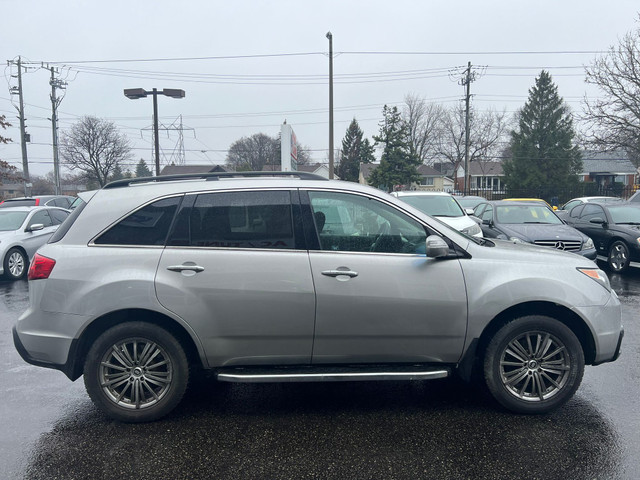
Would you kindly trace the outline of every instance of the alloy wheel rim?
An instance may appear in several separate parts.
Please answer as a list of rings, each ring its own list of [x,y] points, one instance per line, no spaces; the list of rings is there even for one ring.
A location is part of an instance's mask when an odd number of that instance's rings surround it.
[[[155,343],[145,339],[133,338],[121,341],[115,344],[104,354],[99,366],[99,378],[100,384],[108,398],[119,406],[129,409],[142,409],[151,407],[158,403],[168,392],[171,387],[173,375],[172,363],[164,348]]]
[[[9,257],[8,266],[10,272],[12,276],[17,277],[21,276],[24,272],[25,264],[23,256],[19,252],[15,252]]]
[[[500,357],[500,374],[503,385],[510,394],[521,400],[533,402],[540,402],[548,399],[558,394],[567,383],[571,369],[571,363],[569,353],[563,342],[547,332],[531,331],[519,335],[511,340],[504,349]]]
[[[616,270],[621,270],[626,262],[627,256],[624,247],[621,245],[616,245],[613,250],[612,254],[610,257],[610,262],[612,267]]]

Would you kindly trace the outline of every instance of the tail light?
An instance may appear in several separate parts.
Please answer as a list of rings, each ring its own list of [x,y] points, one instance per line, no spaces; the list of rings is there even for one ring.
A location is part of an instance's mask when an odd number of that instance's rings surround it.
[[[33,260],[29,269],[28,276],[28,280],[47,279],[50,275],[55,265],[56,261],[50,258],[43,256],[39,254],[36,254]]]
[[[40,204],[40,200],[41,199],[37,198],[35,200],[35,206],[39,206]]]

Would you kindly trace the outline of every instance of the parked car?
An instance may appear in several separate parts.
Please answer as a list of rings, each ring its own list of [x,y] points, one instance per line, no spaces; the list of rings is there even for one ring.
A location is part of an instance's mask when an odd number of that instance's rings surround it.
[[[0,274],[11,279],[18,279],[24,277],[27,272],[29,261],[41,245],[45,244],[61,223],[65,220],[69,213],[68,211],[60,208],[36,207],[12,207],[0,209]]]
[[[588,203],[573,208],[566,222],[593,239],[599,257],[607,262],[613,272],[622,272],[631,266],[640,268],[640,204],[624,203],[606,203],[600,204]]]
[[[619,202],[623,202],[622,198],[617,197],[605,196],[588,196],[584,197],[580,197],[572,199],[567,202],[560,207],[556,212],[559,218],[566,220],[570,210],[579,205],[586,203],[593,202],[602,203]]]
[[[543,199],[537,198],[506,198],[502,200],[504,201],[513,202],[517,202],[530,203],[544,205],[548,207],[553,210],[553,208],[548,202]]]
[[[480,219],[484,237],[506,239],[511,241],[531,243],[540,246],[553,248],[579,254],[594,261],[597,254],[592,239],[560,220],[550,208],[541,204],[500,200],[478,205],[474,211],[474,215]]]
[[[511,242],[470,237],[379,190],[349,182],[334,181],[301,172],[250,172],[174,176],[116,181],[92,194],[80,194],[85,200],[37,253],[30,269],[30,306],[13,327],[14,344],[26,362],[63,371],[72,381],[83,375],[88,394],[102,411],[119,421],[140,422],[158,419],[177,407],[187,387],[191,368],[205,368],[221,382],[257,382],[375,380],[430,380],[457,374],[466,379],[479,371],[496,401],[509,410],[530,414],[547,412],[565,403],[579,388],[585,365],[596,365],[618,359],[623,333],[620,304],[604,272],[590,261],[578,255]],[[349,215],[337,214],[335,228],[325,231],[324,212],[332,207]]]
[[[482,231],[477,222],[470,218],[468,214],[451,194],[444,192],[401,191],[391,193],[393,195],[427,214],[436,218],[458,230],[468,235],[482,237]]]
[[[636,191],[628,200],[628,202],[633,203],[640,203],[640,191]]]
[[[0,208],[4,208],[22,206],[53,206],[68,209],[76,198],[77,197],[60,195],[43,195],[39,196],[10,198],[0,202]]]
[[[469,209],[473,210],[477,205],[483,202],[485,202],[488,200],[486,198],[479,196],[462,196],[460,197],[456,197],[456,199],[460,205],[464,208],[467,213],[470,214]]]

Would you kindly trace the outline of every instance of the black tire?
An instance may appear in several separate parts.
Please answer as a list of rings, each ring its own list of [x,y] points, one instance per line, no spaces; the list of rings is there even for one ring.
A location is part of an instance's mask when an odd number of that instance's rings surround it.
[[[544,316],[527,316],[513,320],[501,328],[490,341],[485,352],[484,365],[485,382],[491,394],[503,407],[516,413],[539,414],[548,412],[562,405],[571,398],[581,383],[585,362],[582,347],[576,336],[567,326],[552,318]]]
[[[99,336],[88,352],[84,367],[84,378],[86,390],[96,406],[111,418],[124,422],[136,423],[156,420],[166,415],[178,405],[186,390],[189,378],[189,365],[183,348],[173,335],[159,326],[142,322],[129,322],[112,327]]]
[[[28,270],[28,260],[24,252],[17,248],[11,248],[7,253],[5,257],[3,266],[5,275],[8,279],[17,280],[25,277]]]
[[[630,257],[629,250],[626,244],[622,241],[616,241],[611,244],[608,255],[607,262],[611,270],[617,273],[622,272],[628,268],[630,261]]]

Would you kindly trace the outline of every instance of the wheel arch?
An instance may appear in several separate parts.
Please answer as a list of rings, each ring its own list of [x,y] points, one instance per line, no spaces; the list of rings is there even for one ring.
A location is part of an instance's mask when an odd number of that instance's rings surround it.
[[[572,310],[565,306],[549,302],[544,302],[536,301],[534,302],[528,302],[513,306],[503,311],[494,317],[485,328],[476,343],[475,356],[475,365],[482,365],[484,361],[484,357],[488,344],[498,330],[512,320],[525,316],[534,315],[541,315],[550,317],[564,324],[571,329],[578,339],[582,347],[585,359],[585,364],[593,364],[595,360],[596,348],[593,336],[589,328],[582,318]]]
[[[4,256],[2,259],[1,263],[4,274],[6,274],[5,264],[8,258],[9,253],[14,249],[20,251],[23,255],[25,259],[25,268],[28,273],[30,263],[30,259],[28,254],[22,245],[16,244],[8,247]],[[26,276],[26,272],[24,275]]]
[[[124,309],[109,313],[97,318],[86,327],[76,342],[75,353],[70,353],[69,358],[73,358],[73,364],[69,366],[68,376],[73,380],[79,378],[82,374],[88,351],[97,338],[106,330],[117,325],[133,321],[150,323],[163,328],[173,335],[183,347],[190,365],[202,366],[202,361],[195,342],[184,326],[170,317],[158,312],[142,309]]]

